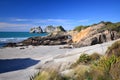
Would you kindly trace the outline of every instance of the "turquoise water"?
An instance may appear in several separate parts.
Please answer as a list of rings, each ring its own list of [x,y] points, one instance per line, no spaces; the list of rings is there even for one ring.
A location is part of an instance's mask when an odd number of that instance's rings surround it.
[[[46,33],[36,33],[22,32],[0,32],[0,46],[2,46],[6,44],[6,43],[13,42],[19,42],[24,40],[30,37],[42,36],[46,36],[48,34]]]

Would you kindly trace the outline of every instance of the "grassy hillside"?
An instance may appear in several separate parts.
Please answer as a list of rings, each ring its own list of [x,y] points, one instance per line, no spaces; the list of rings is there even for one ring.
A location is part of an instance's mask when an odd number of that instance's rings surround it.
[[[87,28],[88,27],[90,26],[84,26],[80,25],[82,26],[78,26],[74,28],[74,32],[75,31],[81,32],[80,31]]]
[[[112,22],[104,22],[104,21],[99,22],[105,24],[105,27],[100,30],[111,30],[111,31],[117,31],[117,32],[120,32],[120,22],[117,22],[117,23],[112,23]],[[83,26],[82,24],[81,26],[78,26],[73,29],[79,32],[81,31],[82,29],[86,29],[87,27],[93,26],[98,24],[94,24],[89,26]],[[99,23],[98,23],[99,24]]]
[[[105,30],[108,30],[120,32],[120,22],[115,23],[109,22],[101,22],[105,24],[105,27],[101,29]]]

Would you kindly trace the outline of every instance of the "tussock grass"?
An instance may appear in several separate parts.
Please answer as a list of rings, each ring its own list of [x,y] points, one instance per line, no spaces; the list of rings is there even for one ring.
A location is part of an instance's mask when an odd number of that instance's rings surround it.
[[[63,80],[61,76],[57,70],[52,69],[49,69],[42,71],[37,74],[33,77],[32,76],[31,80]]]
[[[108,48],[106,52],[106,54],[108,57],[113,55],[113,54],[118,57],[120,56],[120,41],[117,41],[114,43],[109,47]]]

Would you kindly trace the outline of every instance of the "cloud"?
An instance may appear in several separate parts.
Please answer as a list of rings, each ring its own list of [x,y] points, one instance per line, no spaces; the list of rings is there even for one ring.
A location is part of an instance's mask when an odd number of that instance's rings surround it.
[[[16,19],[11,19],[12,21],[21,22],[25,22],[38,23],[42,23],[46,24],[49,23],[54,24],[55,23],[68,24],[82,22],[83,23],[84,22],[88,22],[90,20],[88,19],[77,20],[71,19],[30,19],[18,18],[14,18]]]
[[[0,22],[0,28],[7,27],[20,27],[27,26],[31,26],[31,24],[18,24],[12,23]]]
[[[13,19],[13,21],[32,21],[29,19]]]
[[[24,24],[10,23],[4,22],[0,22],[0,31],[29,31],[30,27],[31,27],[35,26],[31,24]]]
[[[63,23],[71,21],[72,20],[66,19],[27,19],[17,18],[15,19],[11,19],[11,21],[22,22],[27,22],[40,23],[51,23],[49,22],[54,23],[56,23],[54,22],[59,23]]]
[[[84,20],[78,20],[78,22],[88,22],[90,20],[86,19],[82,19]]]

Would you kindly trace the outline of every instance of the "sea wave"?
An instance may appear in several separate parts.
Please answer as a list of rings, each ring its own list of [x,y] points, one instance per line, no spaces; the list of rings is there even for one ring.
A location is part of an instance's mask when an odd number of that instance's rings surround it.
[[[20,42],[28,38],[28,37],[21,38],[17,37],[19,38],[15,38],[11,37],[13,38],[0,38],[0,43],[13,43]]]

